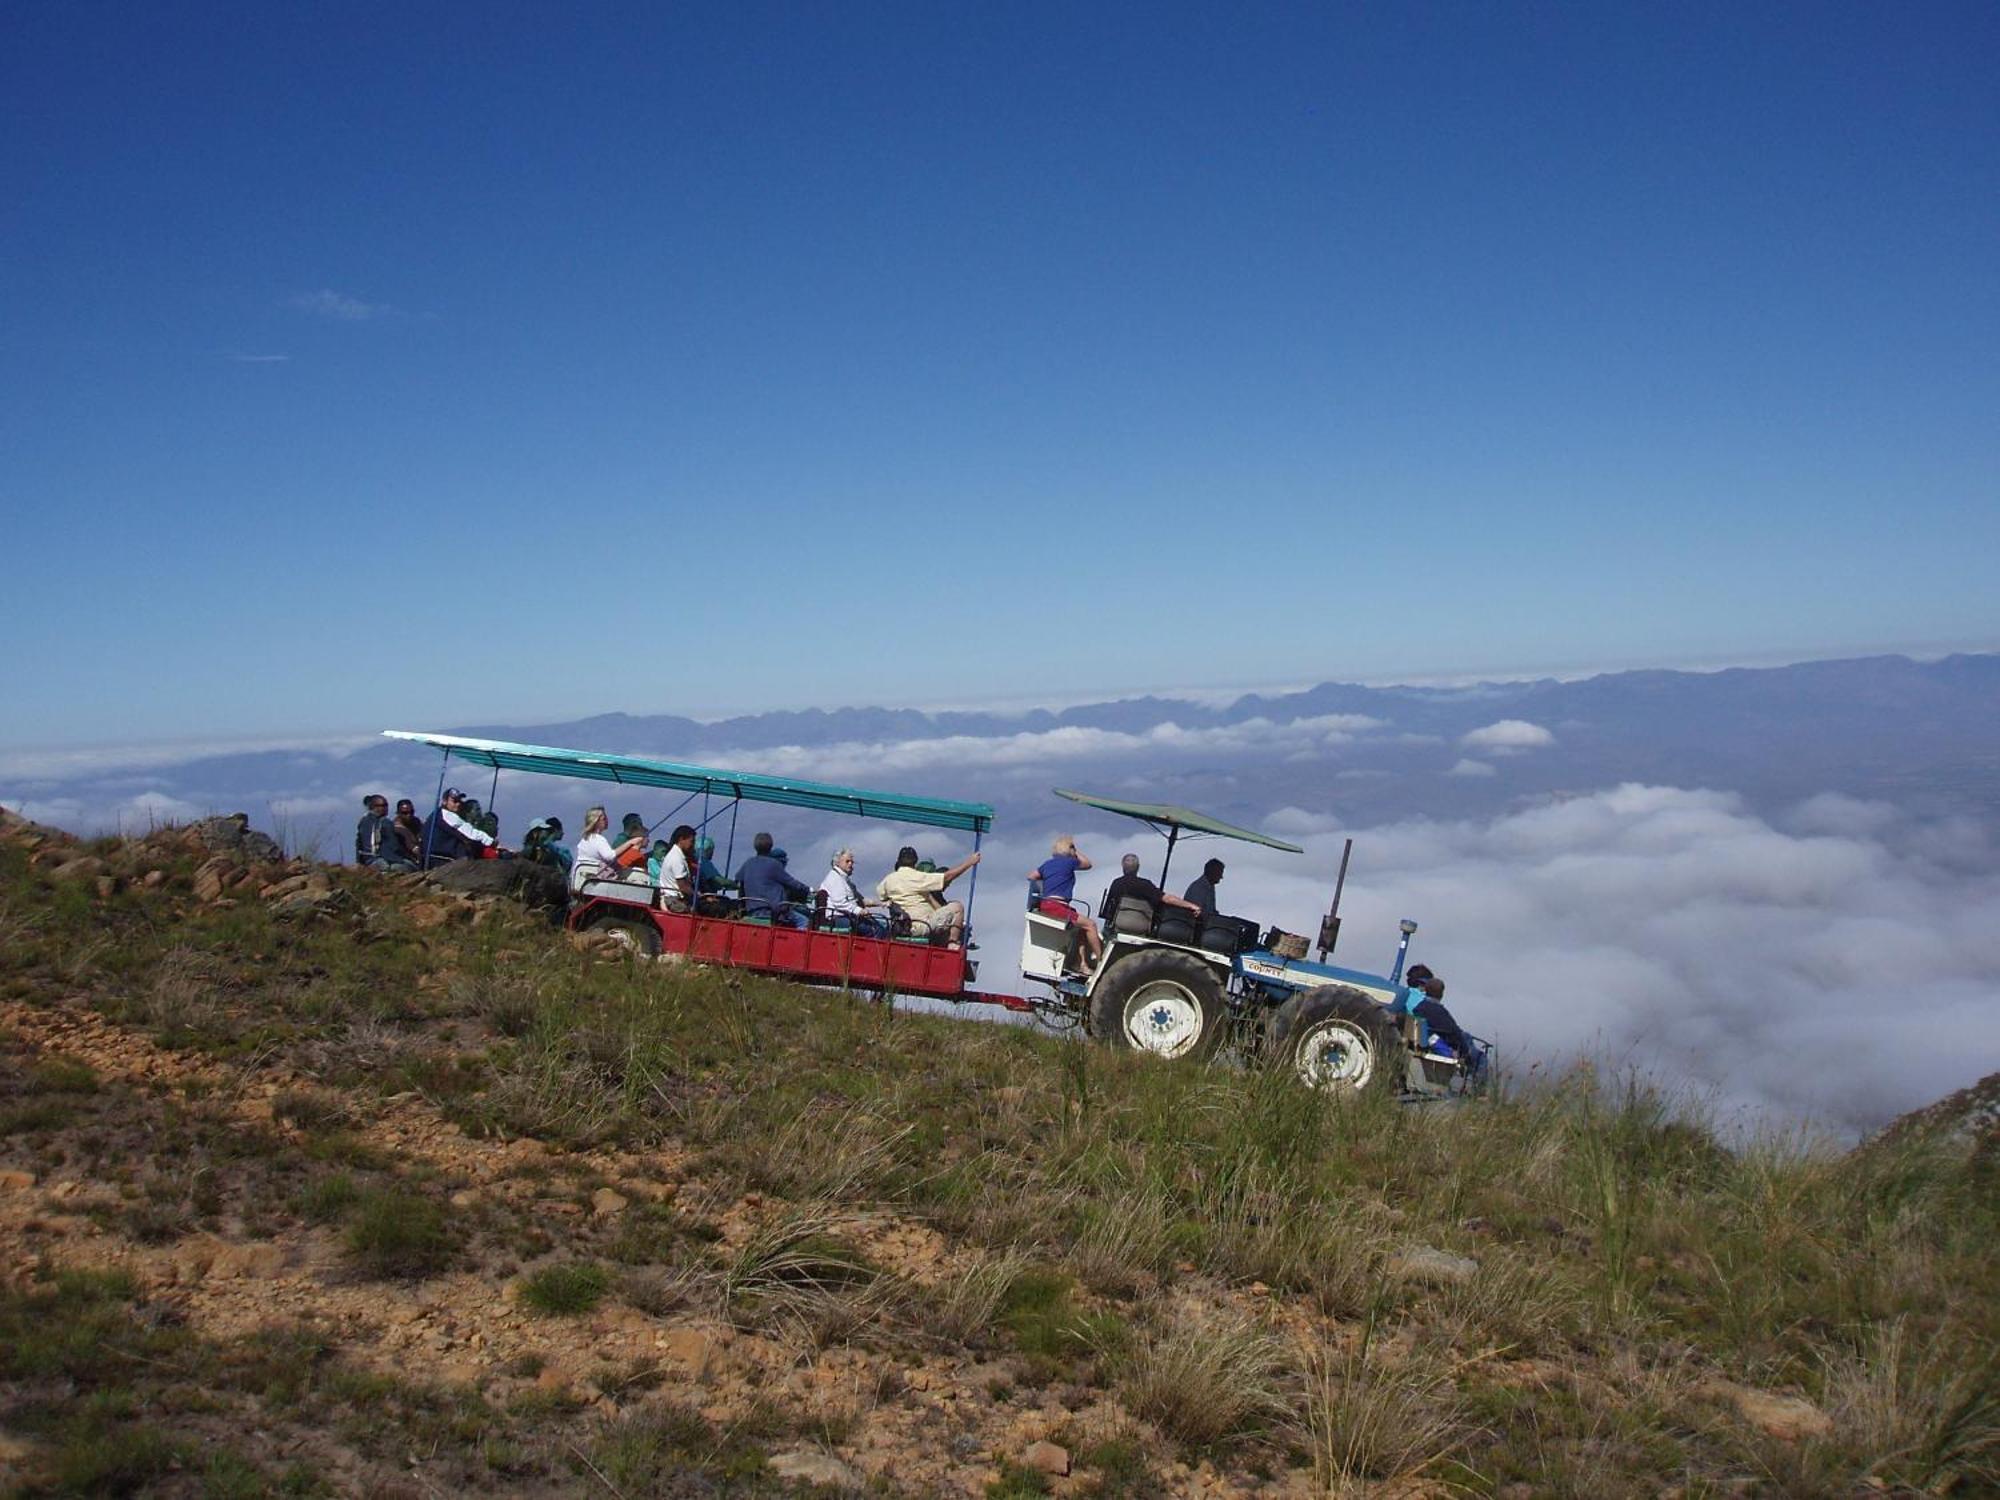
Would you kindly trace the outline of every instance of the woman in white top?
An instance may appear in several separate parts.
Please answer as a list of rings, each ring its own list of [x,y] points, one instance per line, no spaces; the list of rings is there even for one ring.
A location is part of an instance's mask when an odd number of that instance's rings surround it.
[[[603,806],[593,806],[586,811],[582,835],[576,845],[571,873],[571,890],[577,893],[587,880],[623,878],[617,861],[621,854],[634,847],[644,847],[643,835],[614,846],[606,835],[608,816]]]

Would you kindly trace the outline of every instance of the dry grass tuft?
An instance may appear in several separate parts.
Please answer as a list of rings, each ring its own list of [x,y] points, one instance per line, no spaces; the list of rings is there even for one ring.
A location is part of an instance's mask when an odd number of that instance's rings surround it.
[[[1144,1341],[1129,1356],[1118,1386],[1128,1408],[1190,1446],[1205,1447],[1272,1429],[1290,1415],[1290,1361],[1285,1341],[1245,1315],[1226,1313],[1209,1318],[1183,1313],[1163,1331]]]
[[[1312,1360],[1307,1371],[1299,1424],[1317,1482],[1328,1495],[1366,1494],[1372,1482],[1407,1483],[1418,1478],[1457,1448],[1460,1418],[1456,1393],[1445,1367],[1416,1359],[1391,1367],[1365,1344],[1339,1355],[1322,1349]]]

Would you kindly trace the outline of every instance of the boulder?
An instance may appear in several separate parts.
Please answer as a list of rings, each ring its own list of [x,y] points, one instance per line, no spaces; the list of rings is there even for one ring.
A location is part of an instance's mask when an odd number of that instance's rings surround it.
[[[1804,1398],[1748,1388],[1731,1382],[1716,1380],[1704,1387],[1705,1394],[1730,1404],[1746,1422],[1773,1437],[1788,1441],[1810,1438],[1825,1438],[1832,1434],[1833,1424],[1827,1413]]]
[[[250,828],[248,814],[236,814],[206,818],[192,825],[191,833],[200,846],[214,853],[231,853],[248,863],[281,863],[284,857],[281,847],[269,836]]]
[[[426,879],[438,888],[466,895],[490,895],[514,897],[530,907],[560,907],[566,903],[568,889],[560,871],[533,861],[519,859],[456,860],[431,871]]]
[[[809,1449],[792,1449],[771,1455],[767,1462],[770,1471],[782,1478],[846,1492],[861,1491],[866,1483],[864,1476],[851,1465],[824,1451]]]
[[[1029,1468],[1052,1476],[1065,1476],[1071,1471],[1071,1460],[1068,1451],[1063,1447],[1051,1441],[1041,1440],[1030,1445],[1022,1455],[1022,1463]]]
[[[193,878],[193,892],[197,901],[212,902],[221,896],[225,888],[228,876],[234,872],[233,862],[226,856],[220,855],[210,858],[197,868]]]
[[[62,881],[79,881],[93,879],[105,873],[106,867],[103,860],[87,855],[68,858],[50,868],[51,878]]]
[[[1412,1245],[1390,1258],[1387,1267],[1388,1274],[1399,1280],[1438,1285],[1449,1285],[1470,1281],[1478,1272],[1478,1262],[1425,1245]]]

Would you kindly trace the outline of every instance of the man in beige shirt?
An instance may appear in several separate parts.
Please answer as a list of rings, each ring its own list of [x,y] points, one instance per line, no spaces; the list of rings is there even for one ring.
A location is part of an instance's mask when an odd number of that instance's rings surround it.
[[[910,918],[920,935],[946,934],[945,940],[954,948],[962,942],[965,914],[962,903],[943,900],[942,893],[950,883],[979,863],[981,856],[977,852],[945,871],[922,871],[917,868],[919,861],[915,848],[906,846],[899,851],[894,869],[878,883],[877,895]]]

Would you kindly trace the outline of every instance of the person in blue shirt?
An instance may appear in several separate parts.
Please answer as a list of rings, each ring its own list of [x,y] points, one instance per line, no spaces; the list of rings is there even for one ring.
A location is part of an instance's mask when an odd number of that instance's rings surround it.
[[[809,888],[787,872],[785,865],[773,856],[774,842],[769,832],[759,832],[753,840],[754,855],[740,868],[737,876],[748,916],[767,912],[775,923],[799,927],[807,926],[806,917],[790,905],[796,901],[811,902],[812,893]]]
[[[734,890],[734,882],[725,876],[713,860],[715,845],[714,839],[703,834],[696,842],[695,851],[698,862],[698,878],[700,891],[709,895]]]
[[[1475,1080],[1486,1065],[1485,1052],[1469,1039],[1448,1009],[1441,1003],[1446,985],[1425,964],[1412,965],[1404,977],[1409,987],[1408,1010],[1426,1023],[1437,1038],[1447,1044]]]
[[[1040,881],[1041,893],[1037,908],[1048,915],[1064,917],[1081,933],[1089,966],[1094,968],[1102,956],[1102,941],[1095,924],[1089,916],[1074,907],[1076,874],[1093,867],[1091,861],[1079,851],[1072,836],[1063,835],[1054,839],[1051,855],[1028,878]]]

